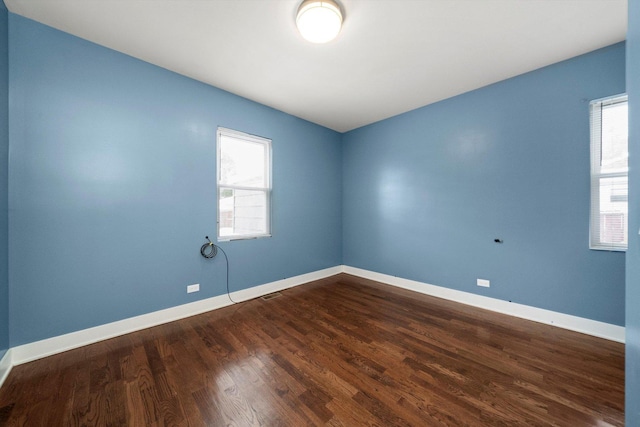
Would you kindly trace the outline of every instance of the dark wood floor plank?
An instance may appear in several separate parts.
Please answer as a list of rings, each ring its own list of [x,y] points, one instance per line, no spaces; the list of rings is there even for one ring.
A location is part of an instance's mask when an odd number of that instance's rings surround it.
[[[357,426],[624,426],[624,345],[419,294],[343,274],[283,291],[280,297],[267,300],[258,299],[133,333],[15,367],[0,390],[0,426],[106,425],[174,426]]]

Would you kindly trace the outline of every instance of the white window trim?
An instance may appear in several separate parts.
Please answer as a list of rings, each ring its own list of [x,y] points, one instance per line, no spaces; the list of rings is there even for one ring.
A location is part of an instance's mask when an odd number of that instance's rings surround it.
[[[217,199],[216,203],[217,231],[217,242],[253,239],[273,236],[271,233],[272,228],[271,219],[272,199],[271,195],[272,189],[272,140],[267,138],[262,137],[222,127],[218,127],[217,132],[216,146],[217,168],[216,175]],[[257,234],[247,234],[227,236],[220,236],[220,197],[221,189],[230,189],[245,190],[264,191],[266,200],[266,232]],[[221,179],[221,145],[220,143],[222,135],[244,140],[266,146],[265,164],[266,178],[266,187],[254,187],[240,186],[228,184],[222,184]]]
[[[589,105],[590,129],[590,156],[591,172],[590,191],[591,195],[590,200],[590,234],[589,232],[590,249],[594,250],[617,251],[626,251],[628,244],[602,242],[600,239],[601,235],[600,230],[600,180],[604,178],[628,177],[628,167],[626,172],[605,173],[601,172],[601,120],[601,115],[599,120],[594,120],[595,108],[601,110],[603,106],[611,105],[623,102],[628,102],[628,97],[625,93],[591,101]]]

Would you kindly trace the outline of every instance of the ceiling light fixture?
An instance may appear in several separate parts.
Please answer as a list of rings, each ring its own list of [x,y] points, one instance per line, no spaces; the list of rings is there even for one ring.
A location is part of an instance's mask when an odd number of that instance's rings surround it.
[[[342,24],[342,13],[338,4],[332,0],[305,0],[301,4],[298,10],[296,18],[296,24],[301,35],[307,40],[314,43],[325,43],[334,39],[340,31]]]

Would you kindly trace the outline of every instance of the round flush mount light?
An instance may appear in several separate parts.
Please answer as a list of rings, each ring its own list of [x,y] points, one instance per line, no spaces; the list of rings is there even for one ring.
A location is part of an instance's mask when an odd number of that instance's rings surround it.
[[[296,18],[296,24],[301,35],[307,40],[314,43],[325,43],[334,39],[338,34],[341,28],[342,22],[342,13],[338,4],[332,0],[305,0],[299,7]]]

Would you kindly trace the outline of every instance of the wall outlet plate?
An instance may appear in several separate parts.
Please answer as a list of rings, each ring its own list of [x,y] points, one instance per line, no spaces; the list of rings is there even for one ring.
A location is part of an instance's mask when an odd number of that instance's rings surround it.
[[[490,287],[490,282],[489,280],[481,279],[477,279],[477,286],[486,287]]]
[[[200,285],[198,284],[187,285],[187,293],[190,293],[197,292],[201,289],[199,289]]]

